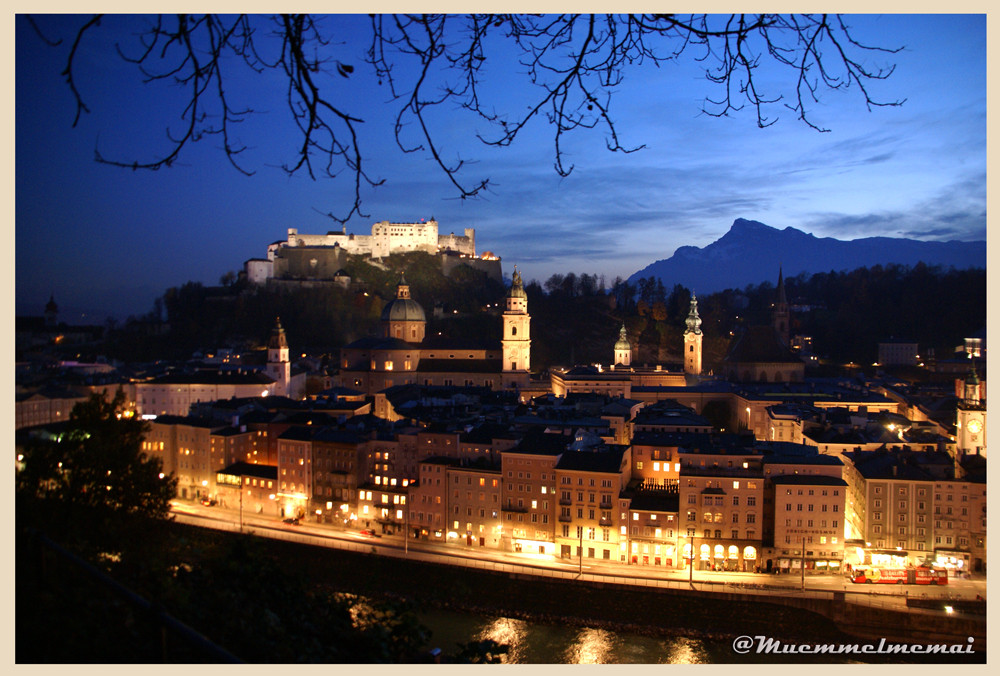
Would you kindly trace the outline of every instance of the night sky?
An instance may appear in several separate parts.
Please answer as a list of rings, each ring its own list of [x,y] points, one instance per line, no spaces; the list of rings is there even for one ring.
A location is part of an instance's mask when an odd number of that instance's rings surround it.
[[[563,179],[554,172],[551,131],[540,119],[510,149],[487,149],[471,139],[484,125],[457,110],[441,110],[434,120],[449,155],[472,160],[460,176],[471,185],[488,176],[495,187],[483,198],[462,201],[425,155],[403,155],[392,138],[393,108],[363,63],[365,17],[326,19],[342,41],[337,57],[357,68],[352,78],[329,81],[350,111],[365,120],[362,139],[372,175],[386,184],[362,193],[367,218],[352,218],[347,231],[369,235],[372,222],[437,219],[443,234],[476,227],[478,252],[490,250],[502,256],[507,275],[516,263],[528,280],[573,271],[625,277],[684,245],[705,246],[723,235],[737,217],[843,239],[880,235],[933,240],[986,239],[986,16],[887,15],[850,18],[860,41],[907,49],[898,55],[873,55],[871,64],[898,64],[892,79],[869,84],[873,99],[907,99],[902,107],[867,110],[857,91],[823,93],[811,116],[830,133],[819,133],[798,122],[791,111],[774,108],[778,123],[761,130],[749,109],[722,120],[699,114],[705,97],[717,95],[694,59],[628,71],[611,104],[623,145],[646,145],[645,150],[627,155],[608,153],[602,131],[572,134],[565,147],[574,173]],[[253,95],[252,106],[262,112],[240,130],[255,176],[245,177],[230,166],[212,138],[187,149],[176,166],[156,172],[136,172],[95,163],[94,152],[137,159],[163,142],[165,127],[179,116],[181,100],[176,89],[141,85],[139,73],[115,55],[112,45],[127,38],[135,19],[110,19],[81,48],[77,86],[91,110],[73,129],[74,101],[62,76],[68,46],[46,47],[23,18],[16,18],[15,227],[16,313],[39,315],[52,293],[60,306],[61,320],[87,324],[146,313],[166,288],[192,280],[215,285],[224,272],[240,270],[246,258],[265,256],[268,243],[285,238],[289,226],[305,233],[322,233],[342,227],[322,214],[348,211],[351,181],[286,176],[277,166],[290,159],[294,148],[280,93],[268,92],[265,80],[234,82],[233,96]],[[523,86],[501,53],[486,66],[483,94],[500,105],[521,105]],[[69,41],[79,17],[41,17],[41,27]]]

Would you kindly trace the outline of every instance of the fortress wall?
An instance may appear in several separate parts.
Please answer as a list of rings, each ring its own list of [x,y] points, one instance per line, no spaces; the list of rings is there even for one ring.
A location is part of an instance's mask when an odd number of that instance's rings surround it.
[[[471,236],[468,235],[462,236],[452,233],[448,235],[439,235],[437,245],[442,250],[453,250],[471,256],[476,256],[474,234]],[[466,229],[466,233],[470,233],[470,229]]]
[[[273,276],[273,261],[269,260],[251,259],[245,262],[245,268],[248,281],[255,284],[262,284],[266,283],[267,279]]]
[[[275,257],[273,275],[277,278],[297,278],[332,279],[336,272],[346,265],[348,251],[341,247],[300,247],[286,247],[278,251]]]
[[[373,224],[371,236],[332,232],[324,234],[302,234],[295,228],[288,228],[287,240],[268,246],[268,258],[274,261],[270,269],[254,262],[253,271],[247,262],[247,275],[250,280],[260,284],[271,278],[330,278],[347,260],[340,257],[343,253],[368,256],[376,259],[399,253],[422,251],[432,254],[445,250],[456,251],[469,257],[456,261],[442,259],[443,272],[447,275],[457,264],[465,264],[485,272],[491,277],[503,281],[499,260],[489,261],[475,258],[475,229],[465,227],[463,235],[451,234],[440,236],[437,222],[433,220],[421,223],[395,223],[384,221]]]
[[[425,223],[392,223],[385,221],[372,225],[372,256],[377,257],[387,256],[394,253],[401,253],[411,251],[425,251],[432,253],[436,252],[438,243],[438,225],[436,221],[429,221]]]
[[[497,259],[491,260],[485,260],[477,258],[468,258],[451,255],[446,256],[441,256],[442,273],[449,277],[454,269],[462,265],[466,265],[472,268],[486,273],[488,277],[503,282],[501,261]]]

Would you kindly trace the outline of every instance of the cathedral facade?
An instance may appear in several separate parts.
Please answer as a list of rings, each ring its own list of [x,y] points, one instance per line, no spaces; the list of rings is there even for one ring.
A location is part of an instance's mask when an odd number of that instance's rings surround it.
[[[402,385],[481,387],[522,390],[528,387],[530,370],[530,316],[527,310],[527,298],[520,275],[515,269],[503,316],[503,332],[500,340],[490,344],[480,344],[436,336],[426,337],[426,316],[422,307],[410,297],[409,287],[404,278],[400,278],[395,299],[386,305],[381,316],[381,335],[362,338],[343,347],[340,353],[340,370],[336,380],[338,385],[372,395],[387,388]]]

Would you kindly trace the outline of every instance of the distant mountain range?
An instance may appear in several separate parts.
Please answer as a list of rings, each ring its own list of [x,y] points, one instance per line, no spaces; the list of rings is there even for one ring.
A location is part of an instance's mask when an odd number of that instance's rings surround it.
[[[737,219],[724,236],[703,248],[688,246],[678,248],[670,258],[657,261],[630,276],[629,283],[651,276],[660,278],[667,287],[680,284],[702,295],[730,288],[741,288],[766,281],[776,282],[780,265],[786,277],[807,273],[853,270],[857,268],[891,264],[914,265],[919,262],[961,269],[986,267],[986,241],[922,241],[902,238],[872,237],[845,241],[827,237],[819,238],[791,227],[780,230],[756,221]]]

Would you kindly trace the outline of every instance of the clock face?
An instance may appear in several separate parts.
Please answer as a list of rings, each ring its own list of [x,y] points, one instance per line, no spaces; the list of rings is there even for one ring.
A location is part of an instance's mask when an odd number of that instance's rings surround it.
[[[980,421],[976,420],[971,420],[968,424],[968,428],[970,432],[975,433],[973,434],[979,433],[982,427]]]

